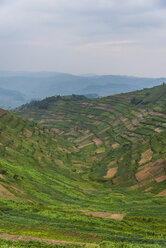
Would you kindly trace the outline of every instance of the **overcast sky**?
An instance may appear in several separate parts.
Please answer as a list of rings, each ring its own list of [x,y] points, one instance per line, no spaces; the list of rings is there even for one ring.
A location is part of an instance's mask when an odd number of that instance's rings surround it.
[[[130,75],[159,77],[166,76],[166,0],[0,0],[0,70],[48,71],[52,71],[65,72],[77,74],[113,74]]]

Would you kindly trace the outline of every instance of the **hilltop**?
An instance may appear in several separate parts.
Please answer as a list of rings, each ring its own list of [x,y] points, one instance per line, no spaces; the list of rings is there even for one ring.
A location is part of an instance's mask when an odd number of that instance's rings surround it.
[[[70,241],[62,247],[88,247],[90,242],[98,247],[152,247],[165,247],[165,220],[166,216],[165,207],[165,183],[165,169],[166,153],[165,149],[166,137],[166,84],[149,89],[95,99],[88,99],[84,96],[75,95],[62,97],[60,96],[47,98],[41,101],[35,101],[19,108],[13,113],[4,110],[0,110],[0,229],[0,237],[15,240],[20,235],[20,240],[26,240],[38,238],[36,242],[42,239],[59,240],[56,246],[37,243],[36,247],[61,247],[61,241]],[[22,247],[35,247],[35,241],[30,244],[18,243]],[[0,240],[0,244],[9,243]],[[18,247],[16,243],[12,243],[13,247]]]

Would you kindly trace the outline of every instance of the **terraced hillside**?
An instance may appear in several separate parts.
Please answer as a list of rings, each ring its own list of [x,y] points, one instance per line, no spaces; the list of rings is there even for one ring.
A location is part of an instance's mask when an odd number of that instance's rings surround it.
[[[0,247],[6,248],[31,247],[51,247],[120,247],[145,247],[160,248],[166,246],[165,228],[166,224],[165,197],[160,197],[165,194],[164,174],[166,133],[165,128],[165,85],[156,88],[94,100],[89,100],[82,96],[54,97],[23,107],[17,111],[26,118],[0,109]],[[159,98],[150,98],[155,93]]]
[[[152,88],[134,92],[90,100],[82,96],[75,95],[62,97],[55,97],[47,98],[42,101],[32,103],[19,109],[18,113],[48,128],[73,144],[73,151],[70,155],[70,161],[76,172],[86,178],[88,173],[90,179],[101,181],[107,181],[114,185],[127,186],[133,189],[140,188],[144,191],[166,196],[165,174],[166,154],[166,85],[165,84]]]

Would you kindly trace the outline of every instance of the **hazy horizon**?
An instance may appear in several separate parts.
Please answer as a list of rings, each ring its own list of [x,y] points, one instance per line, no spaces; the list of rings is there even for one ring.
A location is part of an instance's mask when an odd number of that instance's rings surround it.
[[[150,76],[146,75],[148,76],[135,75],[131,74],[132,75],[126,74],[113,74],[113,73],[111,74],[107,73],[103,74],[97,73],[99,74],[95,73],[85,73],[81,74],[81,73],[79,74],[70,72],[60,71],[50,71],[46,70],[48,71],[43,70],[39,71],[35,70],[34,71],[30,70],[0,70],[0,73],[26,73],[24,74],[29,73],[48,73],[67,74],[75,76],[83,76],[87,77],[100,76],[112,76],[127,77],[144,78],[153,78],[151,79],[164,78],[165,80],[166,76],[161,76],[157,77],[155,76]]]

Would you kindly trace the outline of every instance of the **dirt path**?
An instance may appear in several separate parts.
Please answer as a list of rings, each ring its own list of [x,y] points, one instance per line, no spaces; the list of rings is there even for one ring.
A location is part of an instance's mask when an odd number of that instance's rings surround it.
[[[14,241],[18,241],[20,240],[26,242],[31,241],[35,241],[44,242],[50,244],[59,244],[66,245],[64,244],[71,245],[80,245],[84,247],[85,247],[89,246],[88,247],[92,246],[93,247],[94,245],[98,246],[95,244],[90,243],[74,242],[66,241],[56,240],[44,239],[35,237],[27,236],[16,235],[6,234],[0,234],[0,238],[2,239]]]

